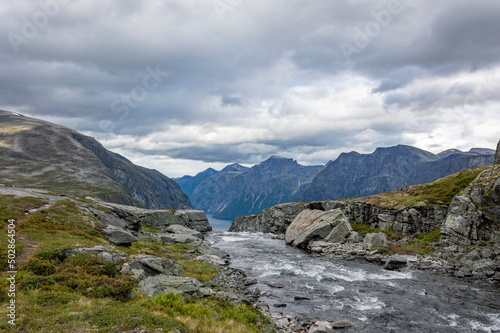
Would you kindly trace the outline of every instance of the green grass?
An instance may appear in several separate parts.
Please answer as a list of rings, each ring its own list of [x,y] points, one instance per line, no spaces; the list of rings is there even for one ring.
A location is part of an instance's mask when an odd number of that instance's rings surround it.
[[[359,236],[364,236],[369,233],[379,233],[381,232],[386,234],[389,240],[399,240],[403,238],[403,234],[394,231],[392,227],[389,228],[384,230],[377,228],[371,228],[369,225],[357,223],[351,223],[351,228],[352,226],[353,231],[358,232]]]
[[[488,168],[479,168],[466,170],[431,183],[411,186],[406,187],[400,190],[372,196],[368,198],[367,203],[377,206],[392,209],[400,209],[416,207],[420,207],[430,209],[434,207],[448,207],[456,195],[470,185],[470,183],[476,179],[480,173]]]
[[[415,239],[408,243],[402,244],[394,243],[388,247],[392,253],[411,255],[419,254],[420,255],[426,255],[437,251],[433,244],[439,242],[441,235],[441,229],[439,228],[429,233],[421,235],[416,235]]]
[[[81,254],[67,259],[64,254],[67,249],[77,247],[87,247],[109,244],[98,230],[102,225],[94,217],[83,212],[71,201],[64,200],[23,219],[16,228],[31,242],[39,243],[36,253],[18,270],[16,304],[18,319],[16,329],[12,329],[5,320],[0,321],[0,331],[27,332],[120,332],[130,330],[145,330],[152,333],[158,328],[166,332],[274,332],[274,327],[270,320],[251,307],[243,304],[228,303],[215,297],[202,298],[184,298],[170,294],[150,299],[136,291],[134,299],[131,292],[138,285],[130,276],[119,272],[109,263],[89,254]],[[210,282],[219,272],[207,263],[189,260],[193,248],[185,244],[165,245],[153,239],[147,239],[133,244],[130,248],[117,248],[131,255],[149,254],[174,260],[182,265],[187,276],[192,276],[203,282]],[[26,210],[46,204],[43,200],[17,199],[10,197],[0,197],[1,214],[5,219],[23,216]],[[6,274],[3,270],[0,274],[0,316],[6,318],[7,286]]]

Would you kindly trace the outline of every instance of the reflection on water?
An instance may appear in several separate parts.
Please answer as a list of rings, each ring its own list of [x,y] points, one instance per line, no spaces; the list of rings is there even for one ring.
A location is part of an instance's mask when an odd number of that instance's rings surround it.
[[[214,214],[205,213],[211,226],[214,231],[221,231],[225,232],[228,231],[233,221],[232,219],[220,219],[216,218],[215,219]]]

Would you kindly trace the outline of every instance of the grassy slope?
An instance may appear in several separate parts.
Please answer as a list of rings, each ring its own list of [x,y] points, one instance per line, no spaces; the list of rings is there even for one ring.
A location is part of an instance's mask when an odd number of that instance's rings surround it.
[[[157,330],[167,332],[249,332],[272,331],[270,321],[251,307],[243,304],[232,304],[213,297],[201,299],[182,297],[169,294],[150,299],[137,292],[134,300],[128,297],[137,284],[130,277],[117,272],[113,266],[97,258],[83,255],[65,259],[61,250],[73,247],[86,247],[109,244],[98,230],[100,222],[93,217],[81,212],[71,201],[61,201],[48,208],[44,208],[33,214],[25,215],[26,210],[43,206],[45,202],[41,199],[0,196],[0,237],[7,237],[5,226],[9,218],[17,219],[17,244],[25,243],[38,244],[33,257],[26,258],[17,275],[17,292],[16,301],[18,318],[16,332],[120,332],[137,329],[145,329],[150,332]],[[218,272],[207,263],[183,259],[189,246],[181,245],[167,246],[152,240],[146,240],[134,244],[131,248],[118,248],[130,255],[140,252],[170,259],[181,263],[187,276],[192,276],[203,282],[211,281]],[[7,319],[7,286],[5,262],[1,262],[0,279],[0,316]],[[5,319],[0,324],[0,331],[12,330]],[[4,258],[6,243],[2,238],[1,253]],[[22,251],[23,247],[19,246],[18,251]]]
[[[470,169],[454,174],[431,183],[408,186],[400,190],[389,192],[360,199],[355,199],[355,201],[361,201],[371,205],[383,208],[399,210],[415,207],[422,209],[431,209],[434,207],[447,207],[451,204],[453,197],[466,188],[483,172],[493,167],[486,167],[484,168]],[[353,230],[363,236],[368,233],[373,233],[382,232],[386,234],[391,242],[387,249],[378,249],[382,252],[390,254],[396,253],[401,254],[428,254],[435,251],[435,245],[440,239],[440,229],[437,229],[426,235],[417,235],[405,241],[401,241],[404,236],[394,231],[392,228],[385,230],[371,228],[367,225],[352,223]]]

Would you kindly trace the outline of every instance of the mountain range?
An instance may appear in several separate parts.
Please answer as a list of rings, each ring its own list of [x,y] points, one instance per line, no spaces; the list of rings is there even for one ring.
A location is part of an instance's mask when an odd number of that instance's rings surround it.
[[[5,111],[0,110],[0,184],[33,187],[81,197],[90,196],[106,201],[138,206],[154,209],[191,209],[192,205],[188,197],[173,180],[156,171],[135,165],[124,157],[107,150],[96,140],[63,126]]]
[[[274,156],[250,169],[235,163],[219,171],[208,169],[193,177],[185,176],[175,180],[189,196],[195,208],[214,214],[219,218],[233,218],[261,213],[263,209],[285,202],[332,200],[351,197],[359,197],[391,191],[407,185],[430,182],[451,174],[467,169],[493,165],[495,150],[482,148],[474,148],[467,152],[452,149],[436,154],[411,146],[399,145],[393,147],[376,149],[372,154],[361,154],[356,152],[344,153],[324,166],[303,166],[291,159]]]

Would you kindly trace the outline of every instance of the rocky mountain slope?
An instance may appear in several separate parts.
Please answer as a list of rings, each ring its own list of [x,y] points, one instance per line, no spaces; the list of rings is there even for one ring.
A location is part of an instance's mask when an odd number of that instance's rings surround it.
[[[272,206],[277,203],[293,201],[302,186],[311,182],[313,178],[325,166],[303,166],[291,159],[274,156],[250,169],[237,164],[230,165],[221,171],[206,177],[212,172],[208,170],[194,177],[184,177],[177,180],[183,190],[188,193],[192,192],[191,199],[195,207],[210,213],[215,213],[218,218],[233,218],[244,215],[260,213],[264,209]]]
[[[430,182],[451,174],[467,169],[492,165],[494,160],[494,151],[489,149],[472,149],[468,152],[462,152],[458,150],[448,150],[437,155],[411,146],[398,145],[394,147],[376,149],[373,154],[360,154],[356,152],[344,153],[319,173],[299,197],[300,201],[332,200],[341,198],[365,196],[394,190],[407,185]]]
[[[92,196],[108,201],[156,209],[163,208],[188,209],[192,207],[189,198],[174,181],[158,172],[135,165],[123,157],[107,150],[96,140],[65,127],[5,111],[0,111],[0,183],[39,188],[80,196]]]

